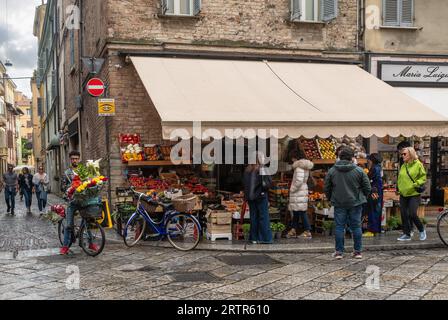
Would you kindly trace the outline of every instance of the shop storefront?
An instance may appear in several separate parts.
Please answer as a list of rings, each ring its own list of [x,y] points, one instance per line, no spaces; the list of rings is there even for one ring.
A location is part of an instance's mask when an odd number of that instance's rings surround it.
[[[129,184],[142,191],[165,198],[187,193],[198,194],[197,211],[208,217],[214,217],[215,225],[209,225],[210,238],[216,238],[213,234],[229,238],[239,238],[244,217],[250,217],[243,201],[242,174],[252,150],[250,140],[258,139],[258,143],[266,142],[268,157],[277,156],[273,187],[269,192],[271,221],[282,223],[273,228],[280,229],[289,222],[288,201],[289,184],[293,175],[287,160],[291,145],[296,144],[302,153],[316,165],[313,174],[317,182],[310,194],[309,216],[315,231],[321,232],[330,228],[325,221],[331,221],[332,209],[323,195],[323,182],[327,171],[336,161],[335,151],[338,146],[347,145],[355,149],[358,164],[365,167],[370,145],[367,141],[372,137],[448,136],[448,119],[374,77],[355,65],[319,64],[280,62],[131,57],[132,61],[160,117],[164,144],[156,145],[141,144],[142,137],[132,132],[123,132],[119,139]],[[172,158],[173,148],[178,148],[181,138],[186,146],[192,146],[182,163],[175,165]],[[199,141],[199,155],[209,154],[216,162],[208,165],[197,158],[194,147],[195,141]],[[244,151],[244,156],[238,160],[238,146]],[[121,193],[119,199],[126,199],[126,193]],[[174,149],[177,154],[184,149]]]
[[[440,114],[444,116],[448,116],[448,58],[433,58],[424,56],[406,57],[395,56],[373,55],[370,60],[371,69],[371,73],[392,86]],[[444,137],[414,136],[409,139],[411,143],[417,150],[420,158],[425,165],[429,176],[427,190],[424,195],[433,205],[443,205],[445,200],[444,197],[444,188],[448,186],[448,139]],[[380,142],[377,148],[387,154],[389,145]],[[393,178],[397,171],[392,170],[387,174]],[[391,139],[392,145],[398,141]],[[391,162],[396,162],[394,158]]]

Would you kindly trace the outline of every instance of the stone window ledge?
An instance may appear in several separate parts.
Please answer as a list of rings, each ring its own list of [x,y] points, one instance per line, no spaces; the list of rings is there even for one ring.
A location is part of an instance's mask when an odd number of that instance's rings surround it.
[[[180,15],[164,14],[160,14],[160,13],[156,15],[158,18],[167,19],[185,19],[190,20],[188,19],[195,20],[199,20],[202,18],[198,15]]]
[[[321,21],[305,20],[291,20],[292,23],[303,24],[311,24],[324,25],[328,23]]]
[[[423,28],[424,27],[419,27],[399,26],[380,26],[380,29],[389,29],[404,30],[408,30],[413,31],[422,30]]]

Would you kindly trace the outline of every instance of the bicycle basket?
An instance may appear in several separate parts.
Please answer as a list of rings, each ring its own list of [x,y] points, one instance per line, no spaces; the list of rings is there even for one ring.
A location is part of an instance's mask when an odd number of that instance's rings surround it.
[[[172,199],[172,201],[173,205],[176,211],[183,212],[188,212],[194,209],[197,201],[197,196],[193,194],[188,194]]]
[[[100,219],[102,216],[102,205],[98,204],[94,204],[96,205],[90,205],[86,207],[84,207],[79,210],[81,217],[88,219],[92,219],[90,218],[96,219]]]

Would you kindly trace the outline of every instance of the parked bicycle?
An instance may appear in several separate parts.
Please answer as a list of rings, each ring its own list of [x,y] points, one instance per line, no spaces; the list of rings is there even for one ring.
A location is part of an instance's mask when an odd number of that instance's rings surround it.
[[[202,232],[200,224],[196,217],[189,213],[185,212],[180,212],[174,209],[172,205],[157,201],[144,194],[131,189],[134,195],[137,199],[137,208],[134,214],[129,219],[123,232],[123,237],[125,246],[132,247],[140,241],[146,229],[147,225],[152,233],[150,237],[160,237],[160,239],[166,238],[174,248],[183,251],[188,251],[194,249],[200,241]],[[163,215],[160,220],[156,221],[149,215],[155,212],[160,205],[163,209]]]
[[[102,208],[101,204],[96,206],[88,206],[76,212],[75,215],[75,221],[71,235],[71,239],[69,247],[79,239],[79,245],[86,254],[93,257],[98,255],[103,251],[106,241],[104,229],[97,220],[102,217]],[[63,245],[64,239],[64,234],[67,229],[66,225],[67,221],[64,214],[62,219],[58,222],[58,235],[61,245]],[[76,224],[76,220],[79,220],[78,216],[80,216],[80,220],[78,225]]]
[[[443,209],[439,209],[440,213],[437,219],[437,231],[440,238],[443,243],[447,246],[448,246],[448,208],[441,208]]]

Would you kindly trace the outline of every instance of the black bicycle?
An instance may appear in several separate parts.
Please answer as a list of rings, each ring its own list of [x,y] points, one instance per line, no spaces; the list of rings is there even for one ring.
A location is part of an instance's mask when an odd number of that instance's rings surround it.
[[[440,238],[443,243],[447,246],[448,246],[448,208],[440,209],[440,213],[437,219],[437,231]]]
[[[99,255],[103,250],[106,242],[105,233],[103,227],[96,221],[102,217],[102,205],[95,205],[93,206],[89,206],[75,212],[75,219],[80,215],[80,220],[78,224],[75,221],[71,235],[71,239],[68,248],[79,239],[79,245],[86,254],[93,257]],[[58,222],[58,235],[61,245],[64,245],[64,235],[68,227],[66,227],[67,221],[65,217]]]

